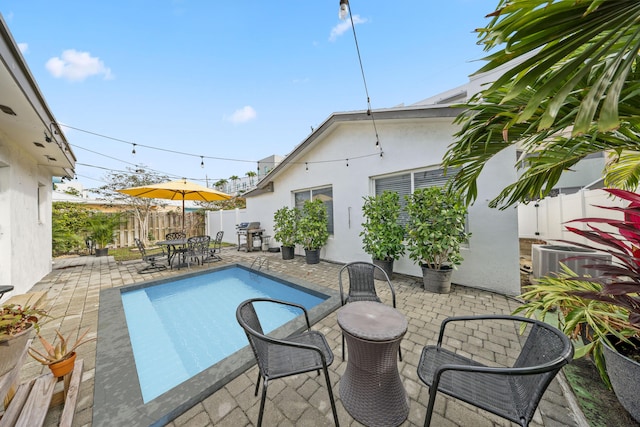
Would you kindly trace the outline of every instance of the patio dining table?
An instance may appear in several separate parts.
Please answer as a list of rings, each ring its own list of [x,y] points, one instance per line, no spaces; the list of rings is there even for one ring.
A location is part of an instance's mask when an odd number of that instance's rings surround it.
[[[188,239],[186,237],[181,239],[165,240],[156,242],[157,245],[166,246],[167,250],[168,267],[173,268],[173,258],[186,250],[184,248],[187,243]],[[178,258],[178,269],[181,265]]]

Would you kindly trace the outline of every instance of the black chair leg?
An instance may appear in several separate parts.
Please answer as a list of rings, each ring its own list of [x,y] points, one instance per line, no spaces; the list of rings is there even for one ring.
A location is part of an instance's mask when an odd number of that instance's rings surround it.
[[[262,424],[263,414],[266,398],[268,382],[266,379],[263,384],[263,388],[262,395],[259,412],[259,416],[258,420],[257,427],[261,427]]]
[[[424,425],[425,427],[429,427],[430,425],[431,420],[434,408],[437,391],[437,389],[433,389],[433,383],[429,391],[429,401],[426,413],[425,421]]]
[[[333,415],[336,427],[339,427],[339,423],[335,401],[332,390],[332,388],[327,368],[323,367],[325,377],[331,405]]]
[[[255,394],[253,395],[257,396],[258,395],[259,385],[260,387],[260,382],[262,377],[261,376],[259,372],[258,375],[258,379],[256,383]]]
[[[345,338],[343,333],[342,336],[342,359],[345,360]]]

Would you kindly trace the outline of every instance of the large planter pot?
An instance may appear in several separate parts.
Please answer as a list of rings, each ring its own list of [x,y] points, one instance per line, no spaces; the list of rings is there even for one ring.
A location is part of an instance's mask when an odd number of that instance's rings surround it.
[[[379,266],[387,275],[390,280],[392,278],[394,259],[386,260],[372,259],[373,264]],[[383,274],[376,268],[374,271],[374,279],[379,280],[386,280]]]
[[[104,256],[108,256],[108,248],[101,248],[99,249],[95,249],[95,256],[100,257]]]
[[[451,267],[447,267],[437,270],[422,266],[424,289],[431,292],[438,293],[449,293],[451,286],[451,278],[453,270]]]
[[[624,348],[620,348],[616,351],[603,343],[603,350],[606,368],[608,374],[615,394],[621,404],[636,421],[640,422],[640,363],[636,362],[618,351],[624,352]],[[640,345],[640,341],[635,343]]]
[[[75,352],[72,352],[68,358],[58,362],[48,365],[54,377],[60,378],[69,373],[73,370],[74,364],[77,356]]]
[[[29,328],[21,332],[6,340],[0,341],[0,377],[13,369],[17,362],[34,330],[33,326],[30,326]]]
[[[320,260],[320,250],[318,249],[305,249],[306,263],[309,264],[318,264]]]
[[[283,246],[281,247],[282,251],[282,259],[285,260],[289,260],[294,259],[294,253],[295,247],[293,246]]]

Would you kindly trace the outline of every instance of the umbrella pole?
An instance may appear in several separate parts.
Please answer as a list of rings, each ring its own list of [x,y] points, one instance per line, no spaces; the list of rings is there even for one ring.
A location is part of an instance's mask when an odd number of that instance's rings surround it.
[[[182,203],[182,230],[185,234],[186,233],[185,226],[185,209],[184,200],[184,196],[183,194]]]

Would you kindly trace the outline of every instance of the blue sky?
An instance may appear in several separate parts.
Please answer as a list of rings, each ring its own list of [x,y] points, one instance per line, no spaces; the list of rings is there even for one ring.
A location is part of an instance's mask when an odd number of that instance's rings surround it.
[[[78,160],[77,175],[86,188],[100,186],[108,170],[122,170],[138,163],[173,177],[185,177],[203,183],[255,171],[257,160],[273,154],[286,155],[333,112],[367,109],[367,99],[351,26],[338,18],[339,0],[292,0],[288,1],[240,0],[233,1],[177,0],[82,1],[2,0],[0,10],[58,122],[80,130],[63,128]],[[409,0],[394,2],[351,0],[351,7],[371,105],[374,109],[410,104],[468,82],[468,75],[479,68],[484,54],[473,31],[489,22],[484,16],[494,10],[498,0]],[[147,148],[142,145],[190,154],[174,154]],[[131,154],[132,143],[137,144],[135,157]],[[213,156],[232,160],[208,159]]]

